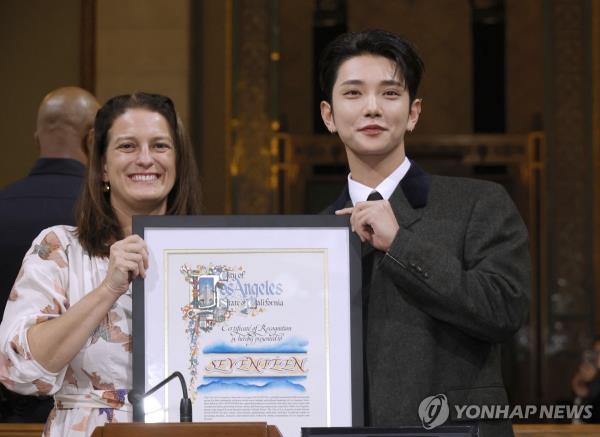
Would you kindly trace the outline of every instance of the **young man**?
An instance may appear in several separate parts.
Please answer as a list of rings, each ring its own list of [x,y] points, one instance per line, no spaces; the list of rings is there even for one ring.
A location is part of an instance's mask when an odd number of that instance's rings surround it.
[[[503,187],[483,181],[429,175],[405,157],[404,136],[415,128],[421,111],[421,101],[416,95],[424,65],[411,44],[394,34],[379,30],[341,35],[324,50],[320,66],[320,82],[327,100],[321,102],[321,116],[330,132],[338,134],[345,145],[350,171],[347,188],[329,209],[330,213],[350,215],[351,226],[363,242],[363,289],[366,423],[373,426],[416,425],[432,423],[437,410],[418,411],[422,400],[432,395],[444,395],[450,414],[447,423],[459,423],[455,406],[508,405],[501,374],[500,343],[510,338],[527,319],[530,290],[530,263],[526,228]],[[483,421],[480,436],[512,436],[510,421]]]

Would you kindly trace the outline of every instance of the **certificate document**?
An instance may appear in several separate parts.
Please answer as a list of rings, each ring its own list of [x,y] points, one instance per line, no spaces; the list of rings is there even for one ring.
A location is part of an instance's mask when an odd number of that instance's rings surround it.
[[[351,268],[352,261],[360,273],[360,249],[343,218],[324,216],[227,217],[153,217],[136,219],[136,224],[143,223],[143,236],[149,247],[150,265],[145,282],[134,288],[134,387],[141,392],[148,390],[176,370],[184,375],[193,408],[193,420],[199,422],[266,422],[277,426],[285,437],[299,436],[301,427],[352,426],[362,421],[362,355],[360,344],[360,282]],[[173,383],[145,400],[143,421],[179,421],[180,388]],[[138,344],[139,337],[144,337],[143,348]],[[136,326],[144,327],[140,336]],[[143,311],[143,326],[138,318]]]

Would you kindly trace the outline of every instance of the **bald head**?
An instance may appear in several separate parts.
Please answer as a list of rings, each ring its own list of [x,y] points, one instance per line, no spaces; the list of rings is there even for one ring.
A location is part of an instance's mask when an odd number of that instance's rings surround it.
[[[87,136],[93,125],[96,113],[99,109],[99,105],[95,97],[85,90],[77,87],[64,87],[55,90],[46,95],[39,106],[35,136],[40,148],[40,156],[48,158],[67,158],[76,159],[85,163],[87,148]]]

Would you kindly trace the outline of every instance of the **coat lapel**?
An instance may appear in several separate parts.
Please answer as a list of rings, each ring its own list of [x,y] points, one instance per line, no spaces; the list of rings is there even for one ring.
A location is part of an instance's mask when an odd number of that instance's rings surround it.
[[[425,172],[413,161],[411,161],[411,167],[392,195],[389,200],[400,226],[407,228],[416,222],[421,219],[423,209],[427,204],[431,181],[430,175]]]
[[[423,209],[427,204],[428,197],[431,183],[431,176],[424,171],[412,160],[411,165],[409,170],[400,183],[392,195],[389,200],[392,208],[400,226],[407,228],[421,219]],[[349,194],[348,186],[346,185],[342,193],[330,207],[327,212],[334,214],[336,210],[352,206]],[[374,249],[368,244],[363,244],[363,256],[369,255]]]
[[[431,182],[431,176],[424,171],[412,160],[411,165],[408,171],[390,198],[390,203],[397,208],[402,207],[405,209],[419,210],[426,206],[428,198]],[[326,209],[326,213],[334,214],[336,210],[352,206],[347,184],[338,198]],[[402,214],[405,220],[412,223],[415,219],[415,214],[420,217],[420,211]]]
[[[348,207],[352,206],[350,197],[349,192],[348,185],[346,184],[343,191],[333,204],[331,204],[327,211],[327,212],[331,214],[335,214],[335,211]]]

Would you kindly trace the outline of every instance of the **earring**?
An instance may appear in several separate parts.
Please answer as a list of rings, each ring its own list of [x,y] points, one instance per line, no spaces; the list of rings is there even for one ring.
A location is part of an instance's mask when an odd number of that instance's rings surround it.
[[[108,181],[107,181],[103,183],[103,191],[104,193],[108,193],[110,190],[110,185]]]

